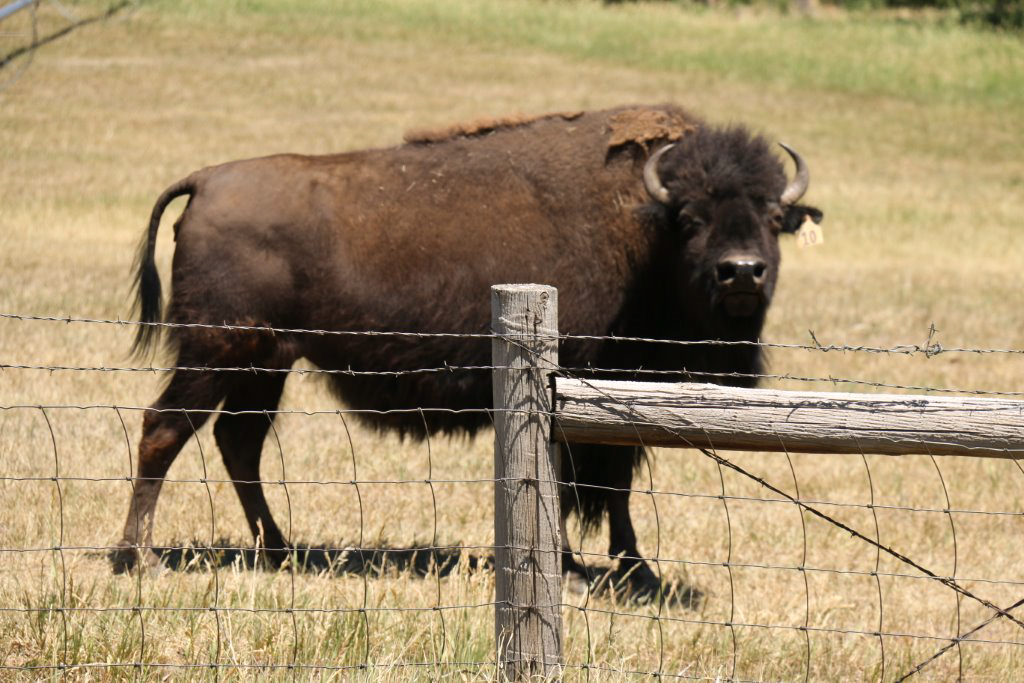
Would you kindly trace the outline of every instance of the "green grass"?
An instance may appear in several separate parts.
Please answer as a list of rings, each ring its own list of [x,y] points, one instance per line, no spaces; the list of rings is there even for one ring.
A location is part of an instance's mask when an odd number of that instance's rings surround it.
[[[332,3],[237,2],[223,4],[218,20],[229,21],[240,13],[266,21],[269,29],[285,34],[304,16],[322,20],[346,38],[358,40],[454,39],[484,46],[539,50],[568,57],[646,70],[702,73],[705,77],[786,89],[810,89],[862,96],[894,96],[920,104],[951,104],[969,100],[984,106],[1020,106],[1024,99],[1024,61],[1018,36],[988,33],[928,20],[901,21],[870,14],[837,14],[814,21],[753,9],[738,12],[710,12],[669,3],[625,3],[605,8],[592,0],[545,3],[484,1],[471,3],[448,0],[428,4],[397,0],[359,0],[337,7]]]
[[[813,169],[809,200],[826,211],[826,245],[805,251],[786,241],[781,284],[766,333],[770,341],[840,343],[886,346],[926,341],[932,323],[943,346],[1024,349],[1020,265],[1024,260],[1024,148],[1018,126],[1024,98],[1024,44],[1017,38],[924,19],[898,22],[871,14],[828,13],[814,21],[762,11],[709,11],[667,3],[604,5],[597,2],[355,0],[351,2],[147,2],[107,23],[89,25],[42,49],[21,78],[0,92],[0,312],[128,318],[129,270],[152,201],[168,184],[203,165],[286,150],[314,153],[399,144],[404,131],[479,117],[674,100],[717,122],[743,121],[800,149]],[[387,572],[382,577],[199,568],[150,576],[111,576],[101,549],[119,539],[140,420],[138,410],[114,410],[0,410],[0,550],[0,574],[0,666],[71,665],[70,679],[135,680],[136,671],[107,663],[142,661],[144,678],[209,679],[202,665],[217,657],[227,680],[293,679],[287,669],[258,669],[269,664],[376,665],[375,669],[334,671],[336,679],[399,680],[493,676],[493,670],[457,664],[493,658],[492,576],[465,568],[440,581]],[[654,609],[594,600],[590,606],[624,613],[565,611],[569,663],[727,677],[735,655],[740,678],[802,679],[809,639],[812,680],[873,680],[882,674],[878,627],[878,590],[882,590],[885,632],[944,636],[955,632],[956,603],[949,591],[903,575],[874,578],[875,553],[832,527],[807,518],[807,566],[868,572],[853,575],[772,570],[762,565],[799,566],[805,536],[799,511],[779,503],[730,499],[727,516],[720,494],[763,499],[765,491],[692,451],[660,451],[649,474],[656,490],[687,493],[633,496],[641,549],[691,563],[662,563],[666,575],[696,585],[709,596],[698,612],[671,606],[657,622]],[[427,484],[361,484],[362,513],[351,484],[353,457],[361,480],[426,479],[427,449],[355,429],[353,453],[338,417],[285,415],[263,457],[268,485],[272,507],[302,543],[416,545],[433,538],[435,513]],[[868,457],[871,478],[860,457],[802,455],[735,454],[729,458],[779,486],[812,500],[936,510],[877,509],[880,540],[939,572],[953,571],[954,547],[946,508],[1017,512],[1024,503],[1024,474],[1010,461]],[[894,384],[1004,391],[1024,391],[1020,354],[900,356],[779,351],[771,354],[774,372]],[[157,542],[251,541],[208,429],[180,457],[161,498]],[[0,363],[125,366],[133,329],[4,320],[0,322]],[[0,404],[149,404],[160,387],[157,374],[47,372],[0,370]],[[955,513],[957,577],[1024,581],[1015,553],[1021,522],[1016,516]],[[492,532],[489,484],[435,484],[439,542],[488,545]],[[430,454],[434,479],[470,480],[490,477],[490,436],[470,442],[434,440]],[[965,645],[964,674],[974,680],[1012,680],[1022,663],[1014,645]],[[943,643],[893,635],[884,638],[886,680],[931,655]],[[334,409],[335,403],[321,385],[307,377],[290,380],[285,409]],[[969,587],[1000,605],[1019,599],[1019,585],[969,581]],[[827,510],[872,536],[876,521],[868,509],[832,505]],[[173,246],[169,226],[180,204],[168,210],[157,253],[166,283]],[[960,662],[954,653],[925,669],[931,680],[955,678]],[[335,612],[370,607],[481,606],[438,612]],[[37,680],[60,672],[1,669],[0,680]],[[807,615],[812,631],[715,626],[722,621],[799,627]],[[981,632],[992,641],[1018,637],[1012,627],[998,622]],[[985,609],[962,602],[964,628],[986,619]],[[43,2],[39,20],[55,28],[61,19]],[[882,557],[881,572],[906,575],[904,566]],[[598,554],[606,545],[600,531],[584,547]],[[624,678],[595,669],[590,681]],[[399,666],[441,659],[440,668]]]

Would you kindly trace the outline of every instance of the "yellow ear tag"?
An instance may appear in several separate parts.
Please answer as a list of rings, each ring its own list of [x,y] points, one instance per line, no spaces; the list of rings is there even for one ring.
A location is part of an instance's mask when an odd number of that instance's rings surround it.
[[[796,233],[795,236],[799,248],[818,246],[824,243],[824,237],[822,227],[813,221],[809,215],[806,215],[803,223]]]

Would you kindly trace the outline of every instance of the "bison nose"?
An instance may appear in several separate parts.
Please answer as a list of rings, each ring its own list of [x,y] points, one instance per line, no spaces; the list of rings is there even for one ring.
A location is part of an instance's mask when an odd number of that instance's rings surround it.
[[[716,269],[718,284],[726,287],[746,289],[758,289],[763,285],[767,272],[767,265],[762,259],[748,255],[732,256],[724,258],[718,262]]]

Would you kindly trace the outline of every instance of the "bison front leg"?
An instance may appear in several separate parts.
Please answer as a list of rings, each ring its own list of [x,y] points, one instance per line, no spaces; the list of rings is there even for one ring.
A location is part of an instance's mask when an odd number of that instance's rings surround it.
[[[617,560],[610,577],[610,585],[618,592],[637,600],[647,600],[657,594],[661,586],[658,578],[641,556],[630,513],[629,502],[635,472],[644,462],[644,452],[642,448],[617,446],[597,446],[601,467],[605,497],[604,501],[609,523],[609,555]]]
[[[571,593],[578,594],[585,594],[589,590],[591,579],[591,574],[581,563],[577,561],[568,538],[567,525],[570,507],[564,503],[568,496],[573,495],[571,491],[561,490],[560,495],[563,501],[561,508],[561,523],[562,573],[565,584]]]
[[[629,510],[629,483],[609,492],[608,507],[608,515],[610,536],[609,555],[619,560],[611,578],[615,589],[634,599],[647,600],[656,596],[661,587],[661,582],[640,554]]]
[[[571,512],[577,513],[585,530],[595,528],[606,513],[609,524],[609,554],[616,565],[608,571],[588,571],[574,557],[563,536],[563,572],[571,586],[579,586],[583,581],[591,583],[594,590],[602,590],[611,588],[640,600],[648,599],[660,590],[660,581],[640,555],[629,509],[629,500],[634,471],[644,458],[642,448],[592,444],[568,444],[563,451],[562,464],[562,480],[578,484],[565,486],[561,490],[563,519]]]

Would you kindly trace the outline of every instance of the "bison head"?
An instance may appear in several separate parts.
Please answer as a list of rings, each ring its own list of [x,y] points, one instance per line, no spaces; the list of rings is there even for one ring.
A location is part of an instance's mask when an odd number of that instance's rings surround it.
[[[690,309],[689,324],[700,321],[704,333],[729,338],[749,338],[759,333],[776,284],[780,255],[777,240],[781,232],[795,233],[808,215],[817,222],[823,216],[817,209],[796,204],[810,185],[807,165],[796,151],[782,145],[796,164],[795,177],[788,183],[782,164],[765,139],[739,127],[724,129],[701,128],[673,144],[662,146],[647,160],[643,173],[644,183],[670,236],[665,257],[672,260],[673,289],[683,296],[683,307]]]

